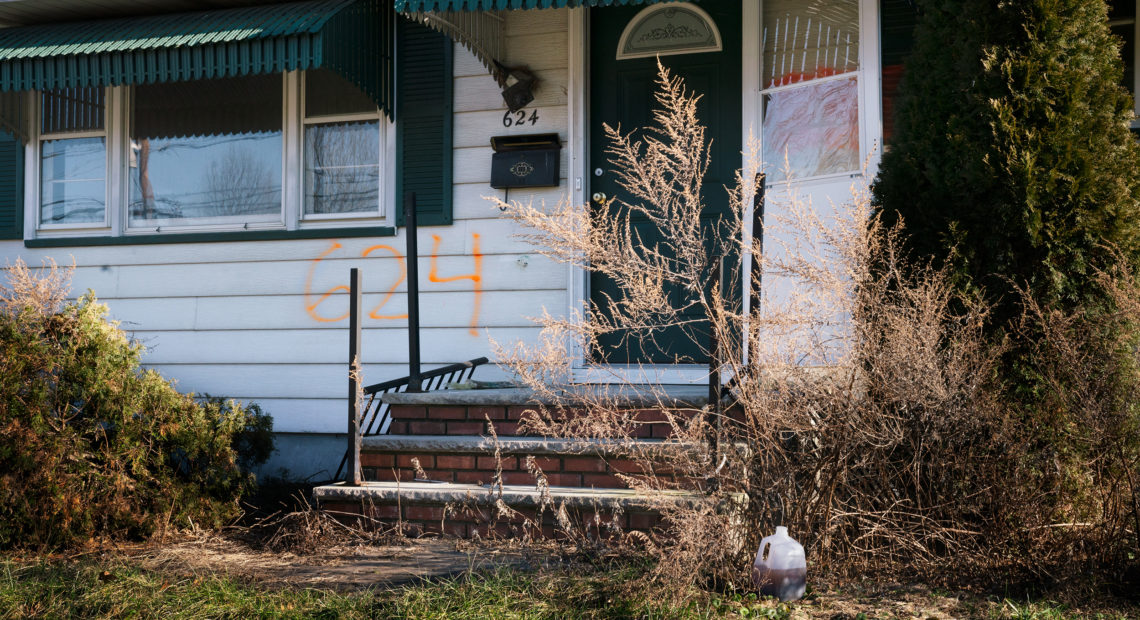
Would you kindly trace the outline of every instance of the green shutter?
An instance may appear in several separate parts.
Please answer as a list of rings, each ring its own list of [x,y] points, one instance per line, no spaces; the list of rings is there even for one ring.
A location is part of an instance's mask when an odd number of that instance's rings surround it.
[[[399,19],[397,39],[397,194],[397,225],[403,225],[402,203],[405,192],[416,192],[417,225],[446,225],[452,223],[452,173],[453,49],[451,40],[442,34],[406,19]]]
[[[23,191],[24,149],[19,140],[10,134],[0,132],[0,239],[23,239]]]

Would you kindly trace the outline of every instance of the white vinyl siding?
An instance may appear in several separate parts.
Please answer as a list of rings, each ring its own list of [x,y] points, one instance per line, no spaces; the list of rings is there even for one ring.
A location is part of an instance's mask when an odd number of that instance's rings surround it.
[[[324,293],[348,284],[349,268],[360,267],[364,277],[363,370],[365,384],[407,375],[407,320],[402,318],[370,318],[398,316],[406,313],[406,229],[400,228],[397,236],[212,243],[165,244],[29,249],[19,242],[0,242],[0,255],[36,265],[45,257],[76,265],[72,289],[76,295],[91,287],[117,320],[148,348],[143,362],[177,381],[180,390],[257,401],[275,418],[275,431],[294,433],[341,433],[345,432],[348,328],[347,295],[338,290],[311,309]],[[526,318],[567,308],[567,267],[544,258],[513,236],[518,227],[482,197],[503,192],[490,188],[490,136],[517,133],[566,132],[567,10],[507,11],[508,65],[529,64],[541,80],[534,102],[526,108],[539,114],[537,125],[508,129],[501,123],[505,110],[498,86],[482,65],[461,46],[455,46],[454,224],[422,228],[418,234],[423,360],[424,369],[481,356],[494,357],[491,340],[508,345],[517,340],[535,341],[539,330]],[[568,191],[564,180],[560,187],[510,193],[512,199],[555,202]],[[296,205],[295,218],[300,221],[301,179],[286,176],[285,203]],[[303,124],[298,100],[286,101],[285,123]],[[478,370],[475,377],[493,381],[506,375],[491,364]],[[471,278],[450,279],[476,273],[475,247],[481,251],[478,292]],[[291,156],[301,159],[301,147],[286,141],[286,169]],[[434,253],[437,281],[430,279]],[[340,220],[313,225],[344,225]]]

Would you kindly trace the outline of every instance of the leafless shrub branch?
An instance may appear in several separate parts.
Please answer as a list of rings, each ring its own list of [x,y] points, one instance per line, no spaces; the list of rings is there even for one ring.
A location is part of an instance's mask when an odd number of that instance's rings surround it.
[[[748,163],[729,192],[734,214],[715,227],[702,226],[702,179],[709,162],[708,142],[695,115],[698,98],[662,67],[654,126],[637,135],[608,127],[609,153],[626,193],[618,210],[593,209],[563,202],[554,207],[497,203],[529,231],[525,236],[546,256],[608,277],[621,293],[563,316],[539,316],[545,334],[537,346],[500,350],[509,367],[546,402],[562,402],[564,407],[538,407],[523,420],[524,427],[547,436],[580,439],[583,451],[601,439],[619,448],[610,452],[641,464],[643,473],[622,476],[627,485],[657,499],[666,524],[664,534],[643,547],[657,557],[656,579],[671,584],[713,577],[740,584],[760,536],[782,523],[805,543],[815,569],[837,575],[887,568],[921,571],[943,565],[956,554],[985,547],[985,538],[1013,523],[1006,510],[1029,515],[1035,496],[1007,485],[1024,455],[1027,436],[1001,405],[993,371],[1002,347],[985,339],[986,306],[957,292],[946,272],[902,260],[900,228],[886,228],[872,215],[867,188],[855,184],[848,204],[819,205],[778,187],[768,195],[761,253],[745,223],[756,186],[756,164]],[[716,350],[705,347],[698,357],[715,356],[732,389],[720,421],[712,406],[695,407],[675,402],[647,368],[637,388],[670,427],[670,438],[653,446],[638,440],[639,418],[626,404],[633,386],[620,384],[567,394],[568,362],[580,350],[590,359],[602,359],[598,338],[615,333],[649,348],[664,334],[688,333],[697,344],[709,342],[704,328],[716,333]],[[763,282],[761,305],[744,310],[738,294],[709,285],[715,256],[746,256],[757,262]],[[648,246],[629,223],[634,214],[656,227],[663,240]],[[694,493],[684,503],[661,493],[680,489]],[[566,415],[568,409],[588,410],[588,415]],[[685,302],[669,302],[679,288]]]

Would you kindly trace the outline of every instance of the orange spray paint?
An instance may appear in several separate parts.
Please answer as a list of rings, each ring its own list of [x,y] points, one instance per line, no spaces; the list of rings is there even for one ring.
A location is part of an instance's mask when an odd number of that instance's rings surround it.
[[[362,253],[362,257],[367,257],[371,252],[381,249],[389,251],[397,260],[399,265],[400,275],[392,285],[386,292],[380,303],[375,306],[369,313],[370,318],[381,320],[386,319],[405,319],[409,317],[407,313],[392,315],[382,315],[377,313],[391,298],[400,284],[403,283],[407,276],[406,258],[396,249],[390,245],[382,244],[378,244],[365,249]]]
[[[327,290],[314,301],[312,301],[312,284],[316,268],[323,259],[337,250],[342,248],[341,244],[333,242],[328,249],[313,260],[308,272],[305,283],[304,295],[306,312],[315,320],[321,322],[335,322],[343,320],[349,316],[349,311],[338,317],[331,318],[320,315],[317,311],[317,307],[332,295],[342,291],[347,294],[351,291],[348,286],[340,285]]]
[[[474,273],[443,277],[438,276],[437,256],[441,240],[439,235],[432,235],[433,241],[433,247],[430,259],[430,266],[428,280],[434,283],[443,283],[466,279],[471,280],[473,284],[474,301],[472,313],[469,325],[469,333],[474,336],[478,335],[477,328],[481,305],[482,288],[481,284],[482,278],[482,256],[479,241],[479,234],[472,233],[473,240],[472,253],[474,264]]]

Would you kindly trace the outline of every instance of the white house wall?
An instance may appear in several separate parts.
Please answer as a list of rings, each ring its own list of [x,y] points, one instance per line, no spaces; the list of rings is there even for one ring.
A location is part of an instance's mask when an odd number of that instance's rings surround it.
[[[320,301],[325,292],[348,283],[349,268],[360,267],[364,275],[363,361],[365,382],[378,382],[407,374],[406,308],[405,240],[403,228],[393,237],[29,249],[20,242],[0,242],[0,255],[12,260],[18,256],[33,265],[49,257],[62,264],[75,263],[74,293],[92,288],[123,326],[148,347],[143,362],[178,382],[180,390],[255,401],[274,416],[277,431],[288,434],[326,434],[327,441],[296,439],[276,459],[302,475],[334,465],[344,444],[330,435],[344,432],[348,327],[346,294],[339,293]],[[513,236],[518,228],[483,197],[508,195],[490,187],[491,136],[555,132],[563,138],[560,187],[531,192],[512,190],[510,199],[556,202],[569,192],[571,149],[585,152],[583,116],[589,84],[572,88],[569,80],[586,66],[582,9],[505,11],[507,66],[526,65],[540,78],[533,102],[525,108],[527,120],[533,112],[538,121],[504,127],[504,107],[498,86],[475,56],[459,45],[454,48],[453,225],[421,228],[419,239],[423,366],[427,368],[492,354],[491,342],[533,341],[539,332],[527,317],[562,312],[586,294],[583,275],[543,258]],[[875,0],[863,0],[861,151],[873,162],[879,136],[878,65]],[[796,184],[818,204],[846,197],[853,177]],[[759,134],[758,94],[755,79],[745,81],[745,131]],[[759,2],[746,0],[745,50],[758,51]],[[504,379],[505,373],[492,365],[479,370],[478,379]],[[782,209],[775,198],[768,206],[769,216]],[[780,296],[775,281],[766,295]],[[312,450],[324,453],[303,463]],[[745,58],[746,73],[757,64]]]
[[[275,419],[275,430],[285,433],[344,433],[348,329],[347,294],[337,294],[312,307],[328,289],[347,284],[350,267],[361,267],[364,279],[363,361],[365,382],[378,382],[407,374],[407,320],[395,317],[406,313],[406,282],[396,285],[404,271],[406,241],[402,227],[397,237],[30,249],[19,242],[0,242],[0,255],[35,265],[50,257],[61,264],[75,263],[73,295],[92,288],[117,320],[147,347],[144,363],[176,381],[182,391],[228,396],[261,404]],[[491,339],[504,343],[532,340],[538,332],[527,317],[566,308],[567,267],[537,256],[529,246],[512,238],[515,227],[482,196],[503,192],[490,188],[491,135],[552,132],[567,136],[567,12],[563,10],[506,12],[507,64],[528,64],[541,81],[526,115],[537,111],[537,124],[506,129],[500,88],[471,54],[457,44],[454,68],[454,224],[421,228],[419,236],[423,368],[492,355]],[[512,191],[510,198],[557,201],[566,186],[534,192]],[[493,366],[479,369],[477,379],[501,379],[505,373]],[[476,248],[481,256],[478,289],[471,277],[444,281],[452,277],[476,274]],[[298,455],[278,455],[287,464]],[[433,261],[439,277],[430,278]]]

